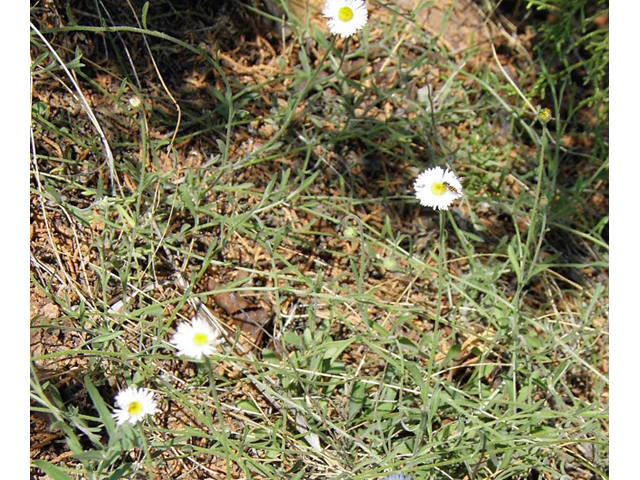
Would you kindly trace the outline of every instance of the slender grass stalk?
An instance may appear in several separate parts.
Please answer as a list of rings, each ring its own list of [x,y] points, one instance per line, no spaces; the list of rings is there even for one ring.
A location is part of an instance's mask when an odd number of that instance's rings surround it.
[[[145,431],[144,432],[143,422],[139,422],[137,426],[137,430],[140,438],[142,442],[142,447],[144,458],[144,463],[147,468],[149,477],[151,480],[155,480],[154,467],[152,460],[151,451]]]

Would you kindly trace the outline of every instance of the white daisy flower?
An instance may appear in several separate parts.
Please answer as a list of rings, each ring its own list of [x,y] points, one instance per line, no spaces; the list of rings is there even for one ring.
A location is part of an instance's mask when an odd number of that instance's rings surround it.
[[[169,342],[178,349],[177,356],[184,356],[199,360],[204,356],[210,356],[218,349],[216,348],[223,340],[219,338],[218,334],[207,321],[194,316],[191,323],[184,322],[178,325],[176,333]]]
[[[134,424],[141,420],[147,415],[152,415],[158,411],[157,404],[153,392],[144,388],[139,389],[135,386],[131,386],[117,394],[115,398],[115,403],[118,408],[114,409],[113,413],[118,425],[121,425],[128,421],[129,423]]]
[[[328,0],[323,10],[323,16],[328,18],[328,22],[329,28],[332,34],[337,34],[345,38],[354,34],[365,26],[367,22],[368,12],[364,4],[363,0]]]
[[[448,210],[452,202],[463,196],[462,186],[458,177],[450,170],[437,166],[426,170],[420,174],[415,181],[414,186],[416,193],[416,197],[420,200],[420,205],[442,210]]]

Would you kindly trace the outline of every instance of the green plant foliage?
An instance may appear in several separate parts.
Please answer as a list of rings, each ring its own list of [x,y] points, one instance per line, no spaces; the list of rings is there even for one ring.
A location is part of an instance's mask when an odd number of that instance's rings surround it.
[[[98,480],[128,478],[375,479],[402,472],[415,480],[565,478],[608,478],[608,5],[604,1],[528,0],[510,11],[500,2],[461,2],[368,2],[369,23],[348,40],[326,34],[318,1],[307,12],[299,2],[179,1],[167,8],[160,2],[71,2],[62,9],[54,1],[32,6],[31,46],[33,93],[31,108],[32,475]],[[464,195],[447,210],[435,211],[418,205],[413,184],[419,173],[432,166],[449,167],[460,177]],[[207,320],[223,340],[214,355],[195,361],[177,356],[171,341],[180,323]],[[152,391],[159,410],[136,424],[115,425],[115,395],[133,384]],[[480,24],[462,39],[475,18]]]

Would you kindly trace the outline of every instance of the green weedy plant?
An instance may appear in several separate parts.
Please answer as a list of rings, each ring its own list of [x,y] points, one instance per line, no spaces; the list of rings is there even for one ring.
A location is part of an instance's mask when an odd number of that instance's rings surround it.
[[[526,7],[540,15],[546,15],[545,21],[541,21],[536,28],[537,40],[534,50],[541,64],[540,74],[533,88],[533,95],[539,95],[543,102],[550,95],[550,101],[556,102],[558,98],[553,98],[550,89],[563,92],[560,101],[565,127],[570,131],[578,127],[577,115],[581,110],[590,109],[596,120],[595,124],[581,121],[582,128],[587,128],[586,134],[595,133],[596,141],[595,156],[607,156],[608,146],[603,139],[608,130],[609,107],[609,49],[608,2],[604,0],[591,1],[585,0],[572,1],[566,0],[556,0],[534,1],[529,0]]]
[[[582,131],[580,112],[607,93],[606,76],[595,65],[606,58],[604,35],[590,26],[604,7],[558,1],[528,3],[557,13],[557,23],[533,19],[538,30],[535,85],[523,70],[517,85],[489,69],[469,71],[415,24],[414,16],[391,11],[386,27],[372,23],[348,43],[292,23],[291,37],[277,40],[286,47],[267,64],[272,76],[253,85],[245,76],[250,68],[203,34],[224,13],[215,2],[167,13],[147,2],[141,10],[96,4],[95,10],[32,11],[32,76],[35,94],[80,105],[79,95],[105,100],[71,113],[64,102],[38,100],[32,107],[32,214],[40,227],[32,246],[32,285],[59,309],[60,315],[32,318],[33,334],[60,340],[54,349],[33,353],[32,413],[45,416],[68,445],[64,463],[33,459],[34,470],[65,480],[79,475],[96,480],[170,475],[178,469],[196,478],[372,479],[400,471],[416,480],[608,477],[606,341],[608,245],[603,237],[607,216],[597,217],[588,199],[607,193],[606,114],[593,129],[592,148],[579,150],[563,140]],[[272,343],[258,352],[240,346],[238,329],[228,328],[211,313],[212,294],[265,298],[274,324]],[[411,190],[418,173],[429,166],[449,164],[460,175],[464,196],[440,216],[420,207]],[[144,385],[156,394],[159,411],[136,425],[115,426],[114,395],[129,385]],[[207,339],[175,335],[179,325],[195,316],[215,321],[226,341],[200,363],[175,356],[178,350],[197,354],[218,337],[201,328]],[[200,91],[182,90],[181,67],[209,75]],[[571,253],[549,247],[554,233],[576,248]],[[114,182],[109,181],[110,159],[94,118],[112,150]],[[213,292],[201,288],[206,277],[221,279]],[[562,169],[580,160],[582,176]],[[572,81],[577,72],[587,72],[587,84]],[[260,137],[260,126],[273,127],[271,136]],[[237,8],[259,15],[249,1]],[[435,90],[421,88],[427,72]],[[391,67],[376,70],[380,57]],[[570,61],[578,47],[581,64]],[[534,104],[551,111],[536,113]]]

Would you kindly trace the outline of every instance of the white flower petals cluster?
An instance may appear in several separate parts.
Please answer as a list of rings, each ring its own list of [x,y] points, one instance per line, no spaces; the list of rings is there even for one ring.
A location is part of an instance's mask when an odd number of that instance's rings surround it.
[[[116,408],[113,413],[118,426],[128,422],[132,424],[142,421],[145,416],[154,414],[158,411],[157,404],[154,394],[150,390],[143,388],[138,389],[136,386],[131,386],[126,389],[118,393],[115,399]]]
[[[435,209],[448,210],[453,202],[462,197],[463,193],[462,186],[459,178],[450,170],[437,166],[428,169],[420,174],[415,181],[414,186],[416,196],[422,206],[430,207]]]
[[[185,322],[179,324],[176,330],[176,334],[172,338],[170,342],[174,347],[178,349],[177,355],[199,360],[204,356],[209,356],[217,351],[217,347],[223,340],[219,338],[217,331],[206,321],[195,316],[191,321],[191,323]]]
[[[368,17],[368,12],[364,3],[362,0],[328,0],[323,10],[323,16],[328,18],[328,25],[332,34],[340,35],[345,38],[351,36],[366,25]]]

